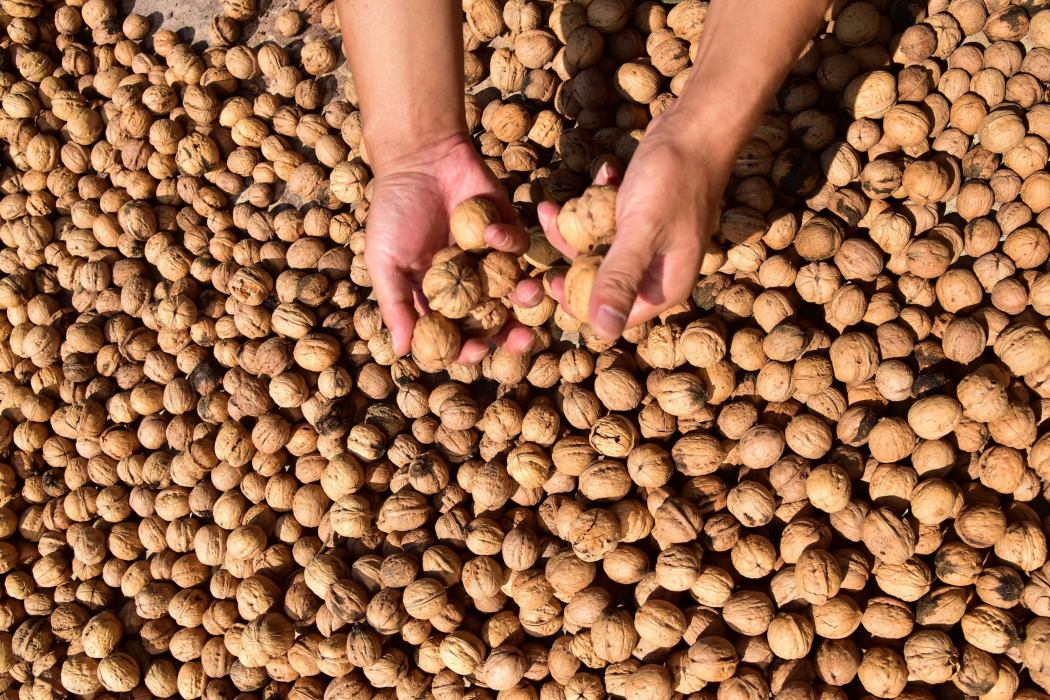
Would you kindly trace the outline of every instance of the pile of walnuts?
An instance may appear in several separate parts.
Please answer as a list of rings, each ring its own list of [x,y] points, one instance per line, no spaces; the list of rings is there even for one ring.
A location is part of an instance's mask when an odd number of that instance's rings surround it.
[[[708,7],[698,0],[464,0],[466,111],[476,145],[530,224],[541,200],[563,203],[559,230],[580,254],[571,268],[535,226],[521,258],[486,250],[482,231],[496,216],[484,200],[464,203],[421,289],[433,311],[418,324],[411,357],[396,357],[373,300],[362,254],[372,186],[353,81],[342,67],[334,3],[305,0],[274,13],[275,40],[244,39],[260,12],[254,0],[223,0],[203,49],[106,0],[0,0],[0,580],[0,690],[5,698],[378,699],[641,700],[1050,699],[1050,564],[1047,559],[1050,469],[1050,172],[1050,11],[1047,0],[838,1],[736,161],[719,226],[690,299],[610,343],[582,324],[596,267],[615,234],[615,188],[587,186],[603,163],[625,167],[651,119],[672,104],[689,77]],[[462,337],[489,337],[510,317],[536,330],[530,356],[495,349],[478,367],[454,362]],[[527,310],[506,300],[518,280],[567,272],[568,310],[549,297]]]

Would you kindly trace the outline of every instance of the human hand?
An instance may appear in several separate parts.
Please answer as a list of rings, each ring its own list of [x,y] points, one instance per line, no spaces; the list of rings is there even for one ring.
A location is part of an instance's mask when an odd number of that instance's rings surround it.
[[[695,285],[702,256],[717,221],[722,196],[733,161],[733,154],[724,155],[728,148],[695,143],[696,130],[683,123],[690,115],[672,108],[651,122],[619,187],[616,202],[617,233],[599,269],[592,289],[588,322],[599,335],[617,339],[626,328],[646,321],[687,298]],[[563,238],[557,228],[558,205],[546,201],[539,206],[539,219],[550,242],[571,260],[577,253]],[[606,164],[595,179],[595,184],[614,184],[619,176]],[[567,311],[563,277],[552,282],[552,292]],[[694,138],[694,142],[686,142],[685,135]]]
[[[381,314],[391,334],[394,348],[398,355],[405,355],[410,348],[413,329],[419,314],[427,312],[426,301],[421,292],[421,280],[430,266],[434,254],[452,243],[449,225],[450,210],[458,203],[471,197],[482,196],[495,203],[504,223],[489,226],[485,233],[485,240],[493,249],[515,254],[522,254],[528,248],[528,239],[517,214],[499,183],[477,153],[468,137],[458,135],[443,139],[396,161],[386,162],[376,176],[375,189],[366,224],[365,259]],[[492,340],[513,353],[527,353],[533,339],[532,330],[511,319]],[[537,305],[543,298],[543,289],[538,279],[524,278],[510,296],[512,303],[528,307]],[[470,364],[479,362],[488,352],[488,340],[471,338],[464,341],[457,361]]]

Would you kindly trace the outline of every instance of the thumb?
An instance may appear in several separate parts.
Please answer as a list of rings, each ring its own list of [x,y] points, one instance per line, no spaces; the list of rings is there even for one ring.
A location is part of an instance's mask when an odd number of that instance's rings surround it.
[[[619,236],[614,240],[599,269],[592,289],[589,311],[590,325],[599,335],[611,339],[616,339],[622,334],[647,270],[653,257],[652,242],[656,237],[643,229],[625,229],[631,233]]]

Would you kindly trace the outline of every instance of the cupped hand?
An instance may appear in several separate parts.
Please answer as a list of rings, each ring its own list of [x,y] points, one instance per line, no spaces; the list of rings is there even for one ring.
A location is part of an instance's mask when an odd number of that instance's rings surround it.
[[[619,186],[616,203],[616,235],[598,271],[592,290],[588,321],[595,332],[610,339],[619,337],[625,328],[642,323],[686,299],[694,288],[703,253],[717,222],[721,200],[731,165],[725,158],[708,158],[698,145],[684,142],[682,135],[696,132],[679,121],[687,117],[675,114],[673,108],[651,122]],[[539,219],[550,242],[571,260],[577,254],[557,230],[558,205],[546,201],[539,206]],[[605,164],[596,177],[595,184],[615,184],[619,175]],[[552,291],[566,310],[563,278],[553,281]]]
[[[518,254],[527,250],[528,238],[516,212],[496,179],[478,155],[468,137],[464,135],[446,138],[399,161],[387,163],[376,176],[375,189],[367,219],[365,259],[381,314],[391,334],[395,351],[401,356],[409,352],[414,324],[420,313],[427,313],[426,301],[421,292],[421,282],[435,253],[451,244],[449,221],[451,209],[462,200],[478,196],[487,198],[496,205],[504,223],[489,226],[485,234],[486,242],[495,250]],[[532,330],[511,319],[492,340],[515,354],[527,352],[533,340]],[[510,296],[512,302],[525,307],[537,305],[543,298],[542,286],[536,279],[524,278]],[[470,337],[464,341],[458,360],[465,363],[478,363],[488,352],[488,340]]]

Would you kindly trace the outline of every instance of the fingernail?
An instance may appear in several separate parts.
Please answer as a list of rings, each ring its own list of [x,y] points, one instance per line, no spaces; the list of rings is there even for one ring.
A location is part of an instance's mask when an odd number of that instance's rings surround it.
[[[510,235],[504,230],[500,228],[490,228],[487,233],[488,242],[494,247],[500,248],[509,244],[510,240]]]
[[[591,326],[598,334],[608,339],[617,339],[623,332],[626,322],[626,315],[614,308],[608,305],[601,305],[594,316],[591,320]]]
[[[538,341],[538,337],[534,331],[530,331],[530,338],[528,343],[524,350],[524,354],[530,354],[537,345]]]
[[[607,161],[600,166],[599,170],[595,179],[609,179],[612,175],[612,170],[610,165]]]
[[[549,217],[544,207],[537,207],[537,214],[540,225],[545,230],[547,229],[549,221]]]

